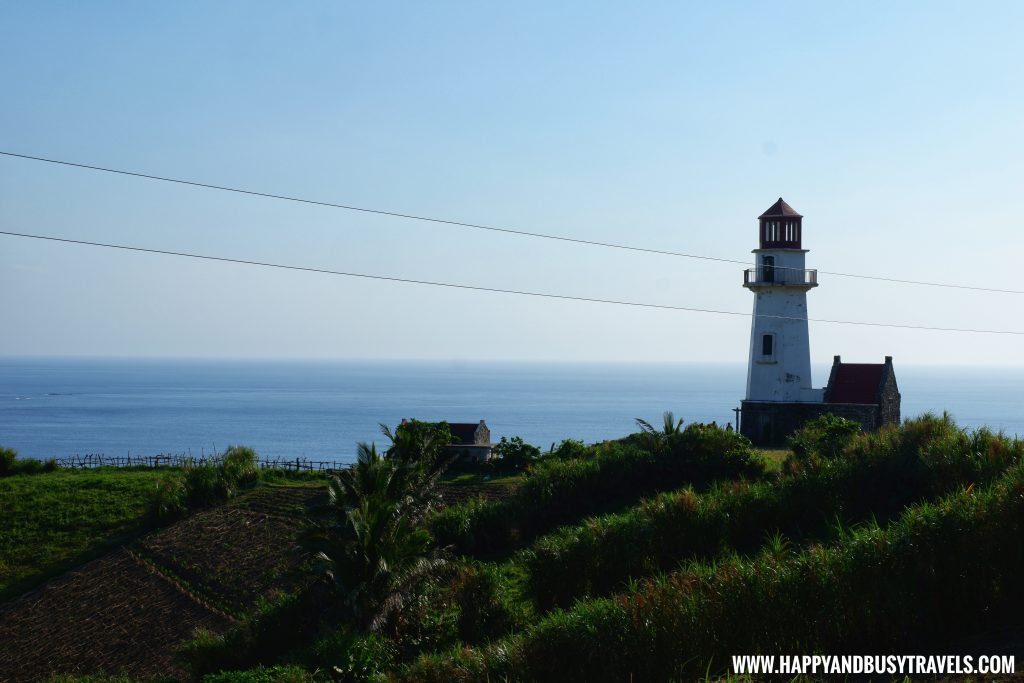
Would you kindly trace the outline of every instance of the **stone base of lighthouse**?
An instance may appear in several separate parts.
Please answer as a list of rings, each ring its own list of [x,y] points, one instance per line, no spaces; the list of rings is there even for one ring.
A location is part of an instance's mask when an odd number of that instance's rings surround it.
[[[828,412],[830,407],[822,403],[772,402],[751,401],[743,400],[741,404],[740,433],[750,439],[755,446],[768,447],[784,446],[788,437],[806,422]]]
[[[740,432],[758,447],[784,447],[790,435],[808,421],[828,413],[860,423],[862,431],[874,431],[887,424],[900,422],[899,399],[897,394],[894,408],[886,404],[779,402],[741,401]]]

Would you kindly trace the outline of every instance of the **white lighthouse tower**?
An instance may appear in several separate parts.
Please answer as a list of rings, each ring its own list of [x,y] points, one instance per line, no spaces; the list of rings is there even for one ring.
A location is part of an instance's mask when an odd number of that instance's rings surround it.
[[[754,294],[754,300],[746,394],[746,402],[819,403],[823,400],[823,389],[812,389],[808,324],[807,292],[817,286],[817,271],[804,269],[807,250],[802,248],[802,217],[781,198],[759,217],[759,248],[754,250],[755,267],[744,272],[744,286]]]

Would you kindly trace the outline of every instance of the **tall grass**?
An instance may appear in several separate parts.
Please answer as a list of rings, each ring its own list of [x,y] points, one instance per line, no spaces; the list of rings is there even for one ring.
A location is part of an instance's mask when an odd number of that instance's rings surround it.
[[[251,448],[243,446],[229,446],[216,464],[210,463],[198,464],[188,463],[181,470],[165,474],[151,491],[148,503],[148,515],[153,524],[166,524],[184,516],[188,511],[209,507],[228,500],[236,495],[239,489],[252,487],[260,478],[257,453]]]
[[[554,611],[525,634],[485,648],[422,658],[404,671],[405,680],[448,680],[599,681],[652,680],[702,676],[709,661],[726,663],[733,654],[776,654],[782,652],[867,652],[878,653],[943,651],[964,636],[1016,622],[1024,602],[1024,544],[1018,542],[1024,532],[1024,466],[1016,465],[990,487],[967,486],[935,502],[912,504],[889,526],[862,525],[831,546],[816,545],[794,552],[769,548],[752,559],[733,557],[710,563],[694,562],[676,573],[638,582],[629,594],[580,602],[570,611]]]
[[[593,518],[540,539],[526,556],[532,592],[540,607],[567,606],[579,598],[609,593],[622,587],[629,577],[639,577],[674,568],[681,560],[710,557],[725,551],[751,553],[760,548],[771,534],[783,534],[791,540],[822,540],[841,532],[845,526],[873,518],[885,521],[911,503],[940,496],[959,487],[989,482],[1023,459],[1024,443],[981,429],[970,433],[960,429],[948,418],[929,415],[850,440],[844,455],[810,459],[805,456],[789,465],[795,471],[777,482],[729,482],[701,496],[690,489],[659,496],[622,513]]]
[[[692,424],[679,433],[652,440],[638,434],[622,442],[609,442],[587,448],[582,457],[546,459],[533,469],[515,495],[502,501],[472,503],[446,508],[432,518],[431,529],[440,546],[453,546],[458,553],[483,556],[506,552],[560,525],[578,520],[588,515],[614,510],[649,494],[690,484],[702,488],[720,479],[757,478],[764,475],[764,463],[741,435],[710,425]]]

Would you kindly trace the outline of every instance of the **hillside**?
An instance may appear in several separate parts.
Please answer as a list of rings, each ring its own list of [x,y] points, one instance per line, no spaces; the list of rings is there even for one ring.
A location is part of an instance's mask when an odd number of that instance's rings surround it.
[[[1024,548],[1016,541],[1024,531],[1024,442],[986,431],[961,430],[947,417],[924,416],[874,434],[858,435],[840,420],[805,429],[784,461],[776,451],[769,460],[734,433],[704,424],[647,431],[593,446],[569,442],[533,459],[527,475],[497,480],[486,474],[460,476],[441,486],[443,501],[424,518],[433,557],[445,559],[404,587],[396,608],[374,626],[361,626],[342,599],[346,584],[300,567],[295,538],[318,487],[264,486],[145,537],[0,608],[0,642],[18,643],[15,656],[0,655],[0,678],[39,680],[45,672],[122,672],[141,678],[158,674],[199,681],[561,681],[692,680],[725,673],[730,654],[825,652],[1024,654],[1017,616],[1024,605]],[[29,645],[42,641],[62,644],[46,650]]]
[[[165,529],[159,530],[47,583],[43,587],[0,606],[0,681],[41,681],[52,673],[119,671],[141,677],[186,674],[177,658],[178,647],[199,628],[221,633],[253,609],[259,596],[269,597],[294,587],[296,579],[288,571],[295,566],[294,537],[302,511],[318,494],[319,488],[302,486],[268,486],[251,491],[227,505],[200,512]],[[103,480],[134,479],[137,472],[105,472]],[[39,475],[38,485],[44,482],[54,475]]]

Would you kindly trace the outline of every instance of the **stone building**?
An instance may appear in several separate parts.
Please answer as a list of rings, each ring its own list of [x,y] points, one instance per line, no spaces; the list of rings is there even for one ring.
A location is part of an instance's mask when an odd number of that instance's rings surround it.
[[[491,458],[492,445],[490,441],[490,431],[483,419],[478,423],[448,423],[454,442],[448,448],[458,454],[460,460],[467,460],[485,461]]]
[[[746,397],[741,403],[739,428],[755,445],[768,446],[783,445],[788,436],[805,422],[826,412],[857,420],[866,431],[900,420],[900,398],[890,357],[882,364],[843,364],[836,355],[827,388],[817,390],[812,386],[808,324],[807,293],[818,286],[816,270],[805,268],[806,249],[802,247],[802,217],[781,198],[759,217],[759,248],[753,250],[756,266],[744,272],[744,286],[754,294],[754,303],[749,354]]]

